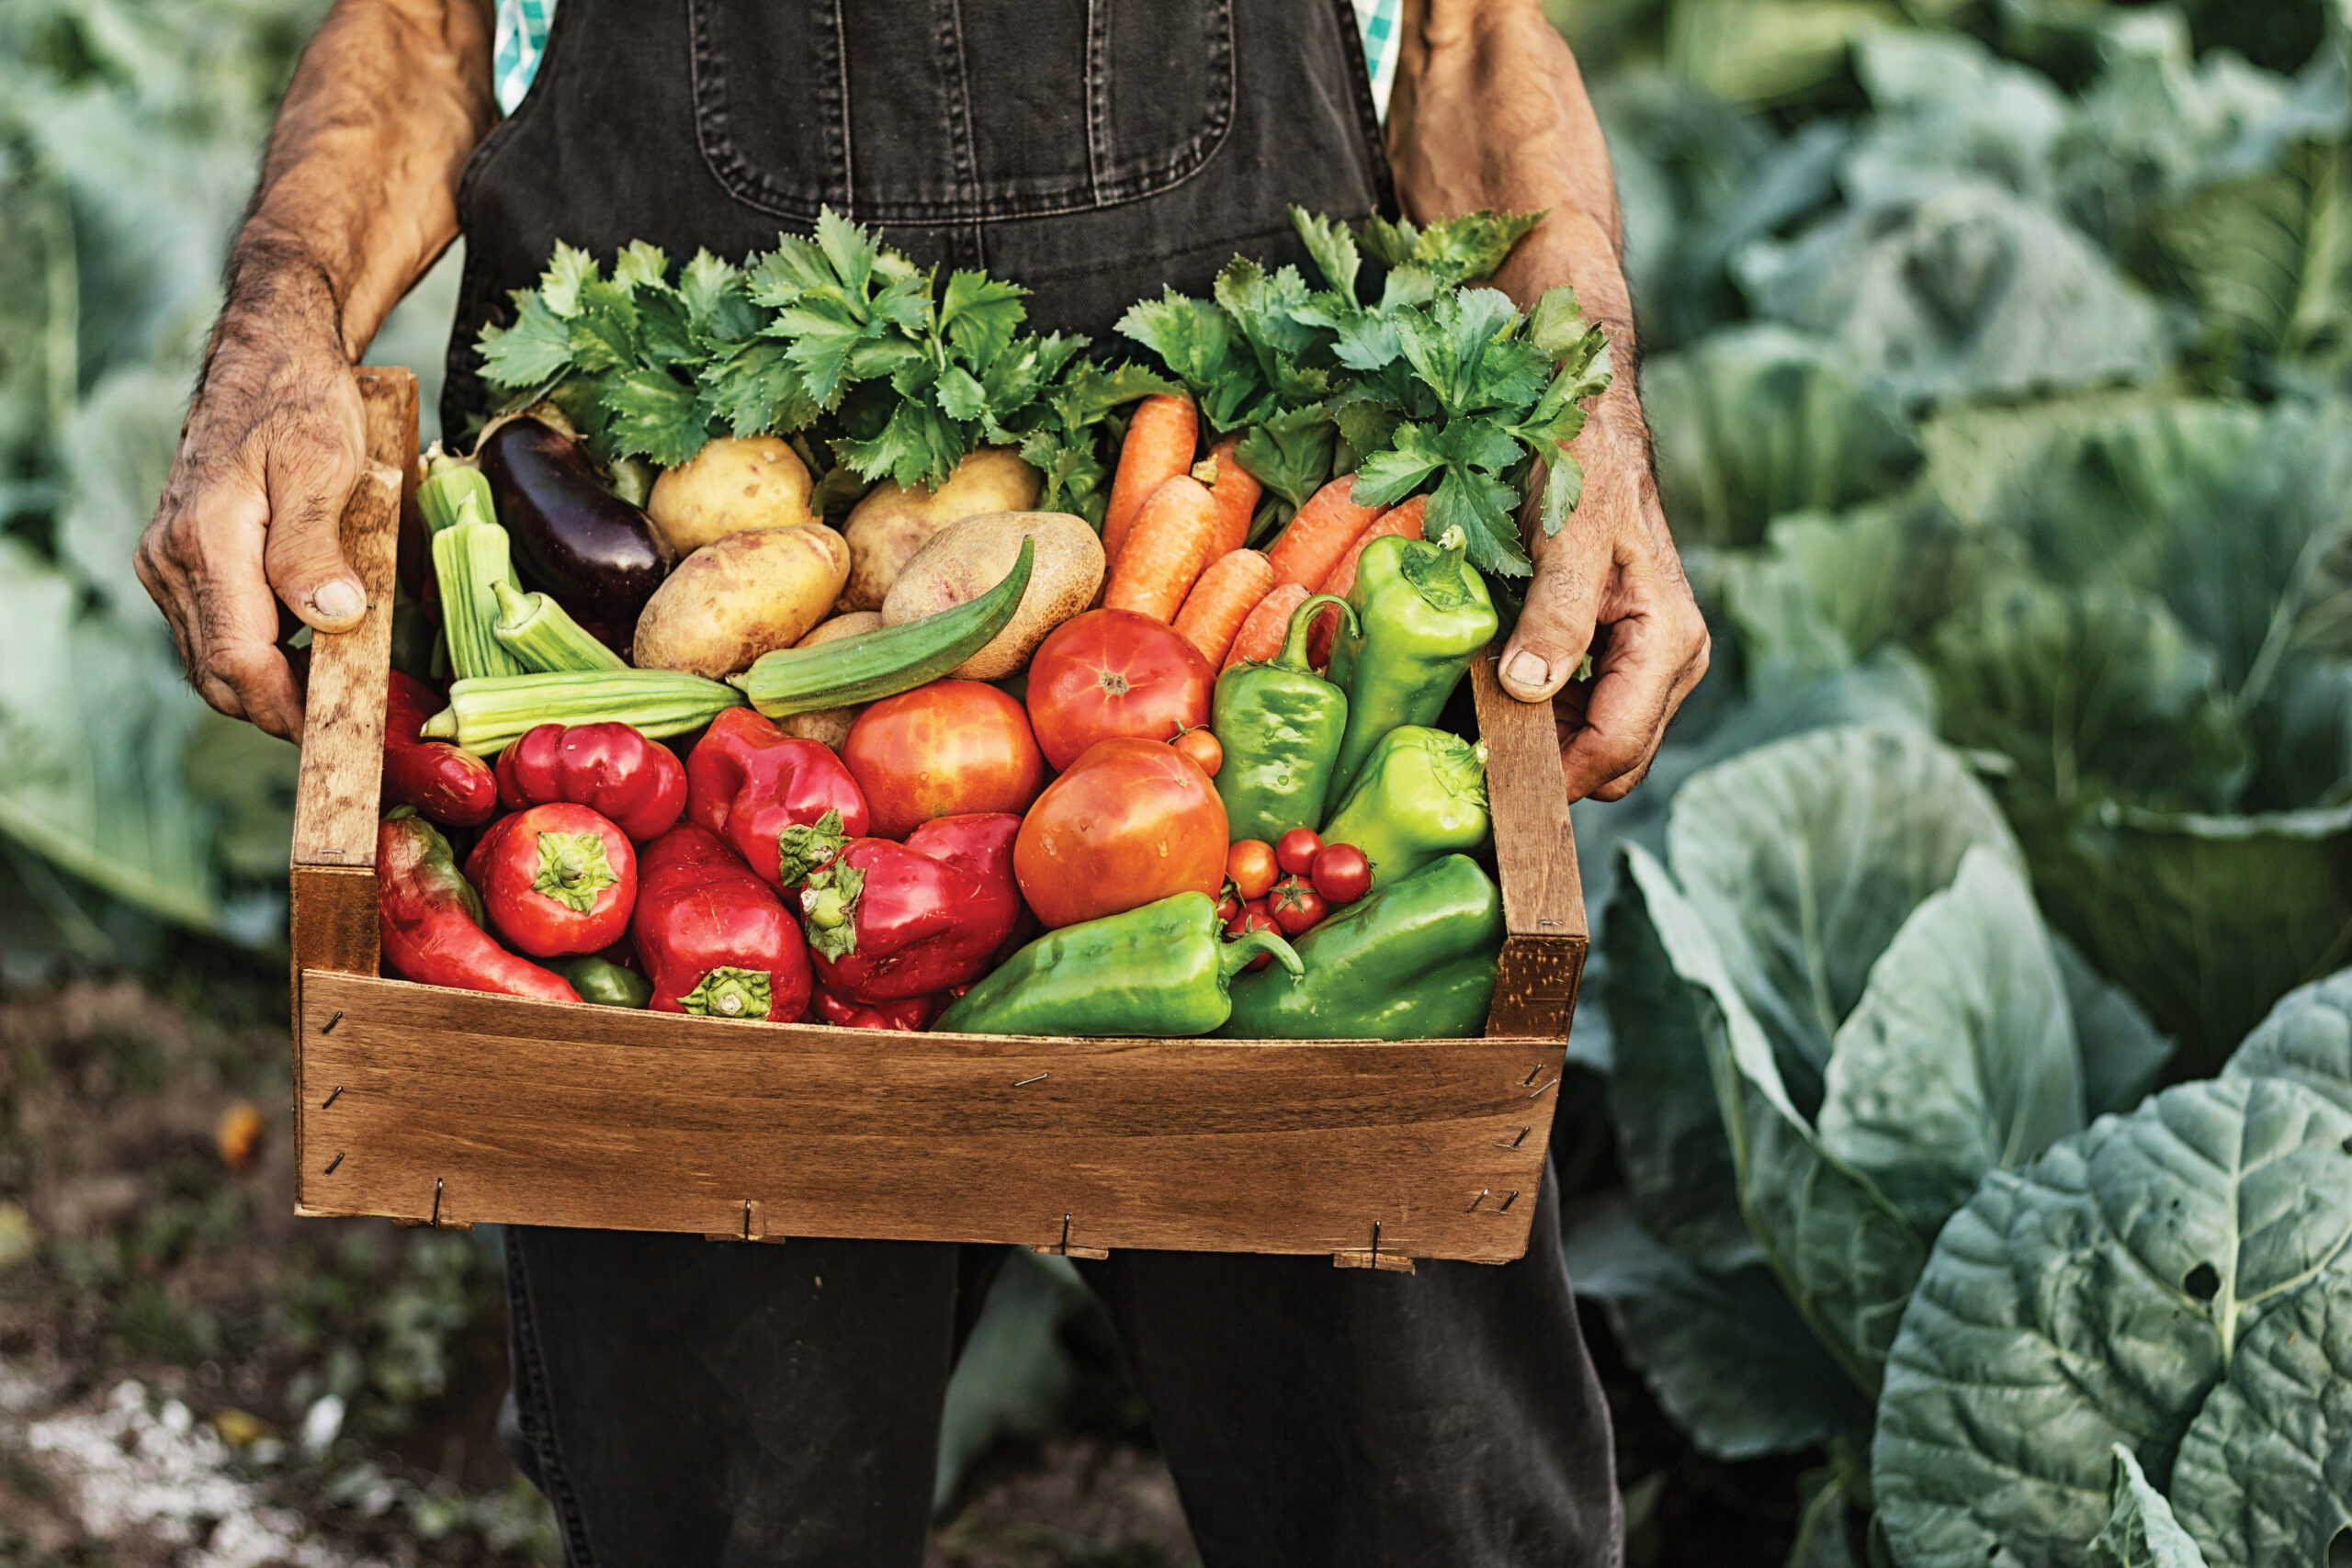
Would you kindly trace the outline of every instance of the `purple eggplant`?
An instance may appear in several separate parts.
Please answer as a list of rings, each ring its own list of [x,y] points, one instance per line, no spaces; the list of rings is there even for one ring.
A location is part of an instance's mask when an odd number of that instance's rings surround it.
[[[518,573],[525,587],[545,592],[586,629],[624,657],[629,653],[639,612],[675,563],[674,551],[641,511],[617,496],[602,482],[587,455],[569,437],[535,418],[521,416],[499,423],[481,442],[475,459],[490,485],[499,519],[510,535]]]

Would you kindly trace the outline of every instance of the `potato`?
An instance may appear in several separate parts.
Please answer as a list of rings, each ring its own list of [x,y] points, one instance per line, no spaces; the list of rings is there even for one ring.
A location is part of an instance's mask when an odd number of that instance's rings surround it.
[[[983,447],[966,457],[938,491],[907,491],[889,479],[879,484],[851,509],[842,529],[851,549],[852,571],[838,607],[844,611],[879,609],[904,566],[943,525],[980,513],[1025,511],[1035,505],[1042,485],[1039,474],[1011,447]]]
[[[1024,670],[1035,649],[1054,627],[1090,606],[1107,568],[1104,552],[1093,527],[1081,518],[1061,513],[1003,512],[966,518],[941,528],[907,564],[884,603],[881,618],[889,626],[914,620],[965,604],[994,588],[1014,566],[1023,536],[1035,542],[1032,576],[1011,622],[995,637],[950,673],[956,678],[993,682]]]
[[[861,704],[788,716],[775,723],[787,735],[818,740],[838,751],[847,738],[850,728],[867,705]],[[885,624],[879,612],[865,611],[838,615],[821,623],[793,646],[806,649],[878,629]]]
[[[806,466],[787,442],[774,436],[713,439],[687,463],[660,473],[645,503],[645,511],[681,558],[736,531],[818,523],[808,505],[813,482]]]
[[[633,662],[641,668],[688,671],[714,678],[743,670],[765,651],[792,645],[826,616],[848,573],[848,551],[839,534],[821,524],[734,532],[691,553],[676,567],[648,601],[635,628]]]

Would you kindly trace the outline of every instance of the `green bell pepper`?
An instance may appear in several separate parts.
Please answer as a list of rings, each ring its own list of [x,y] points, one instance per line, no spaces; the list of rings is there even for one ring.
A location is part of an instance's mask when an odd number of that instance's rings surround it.
[[[1495,989],[1504,924],[1499,891],[1480,867],[1465,855],[1451,854],[1337,912],[1301,936],[1295,943],[1306,972],[1298,981],[1270,970],[1244,976],[1233,986],[1233,1010],[1220,1034],[1249,1039],[1448,1039],[1475,1037],[1483,1030]]]
[[[549,965],[571,983],[582,1000],[595,1004],[635,1009],[648,1008],[652,994],[650,980],[633,971],[593,953],[551,961]]]
[[[1436,720],[1471,661],[1497,636],[1500,622],[1480,573],[1467,563],[1462,531],[1450,527],[1437,544],[1389,536],[1374,540],[1363,552],[1349,599],[1359,616],[1358,630],[1342,629],[1331,656],[1328,677],[1348,692],[1349,719],[1326,805],[1327,815],[1341,802],[1378,740],[1397,725],[1428,726]]]
[[[1215,687],[1212,729],[1223,749],[1223,762],[1214,781],[1227,811],[1229,840],[1260,840],[1271,844],[1292,828],[1318,828],[1329,799],[1330,775],[1346,731],[1350,704],[1342,689],[1313,672],[1306,651],[1310,626],[1323,606],[1336,606],[1345,626],[1356,625],[1356,612],[1340,596],[1317,593],[1301,602],[1291,616],[1283,647],[1271,662],[1239,664],[1221,674]]]
[[[936,1031],[1001,1034],[1178,1037],[1205,1033],[1222,1024],[1229,1010],[1231,979],[1260,952],[1270,952],[1292,976],[1301,972],[1299,956],[1277,932],[1259,931],[1225,942],[1213,900],[1190,890],[1112,916],[1061,928],[1028,943],[949,1006],[933,1026]]]
[[[1325,842],[1351,844],[1363,852],[1372,866],[1372,889],[1375,892],[1416,873],[1442,854],[1481,848],[1489,836],[1491,825],[1485,777],[1485,747],[1442,730],[1406,725],[1391,730],[1375,745],[1349,793],[1323,827]]]

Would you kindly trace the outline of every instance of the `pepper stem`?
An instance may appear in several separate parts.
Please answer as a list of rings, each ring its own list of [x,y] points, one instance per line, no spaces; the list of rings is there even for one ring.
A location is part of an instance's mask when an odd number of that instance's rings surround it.
[[[1309,596],[1295,608],[1289,621],[1283,648],[1272,663],[1277,667],[1312,672],[1306,650],[1312,623],[1324,605],[1338,607],[1349,633],[1357,633],[1360,625],[1353,609],[1345,598],[1329,593],[1317,593]]]
[[[735,1019],[758,1020],[768,1018],[771,1006],[771,976],[768,972],[731,966],[718,966],[706,973],[696,986],[679,999],[682,1010],[691,1014]]]
[[[532,885],[533,890],[582,915],[593,911],[602,891],[615,886],[619,879],[610,863],[601,833],[592,830],[573,833],[540,831],[537,838],[539,863]]]
[[[1238,938],[1221,944],[1219,964],[1221,976],[1228,982],[1261,953],[1270,953],[1295,978],[1303,976],[1303,962],[1289,942],[1275,931],[1260,928],[1249,931]]]

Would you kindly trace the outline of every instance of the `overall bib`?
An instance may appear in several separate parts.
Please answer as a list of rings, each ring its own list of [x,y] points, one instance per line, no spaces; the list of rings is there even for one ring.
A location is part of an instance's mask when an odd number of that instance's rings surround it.
[[[739,259],[833,207],[927,265],[988,268],[1030,287],[1030,323],[1113,345],[1118,314],[1165,283],[1200,294],[1234,253],[1304,264],[1287,205],[1355,220],[1396,206],[1350,0],[561,0],[528,95],[478,149],[459,193],[468,256],[442,407],[443,429],[460,433],[487,411],[472,343],[562,240],[605,257],[632,239]],[[944,1390],[1003,1248],[803,1238],[780,1246],[709,1243],[694,1236],[510,1227],[505,1237],[514,1386],[501,1427],[520,1466],[553,1502],[571,1568],[914,1567],[923,1559]],[[1333,1269],[1329,1259],[1132,1252],[1079,1265],[1118,1332],[1207,1568],[1596,1568],[1616,1562],[1620,1529],[1606,1407],[1582,1343],[1558,1245],[1558,1196],[1547,1171],[1526,1258],[1505,1267],[1423,1262],[1417,1276]]]

